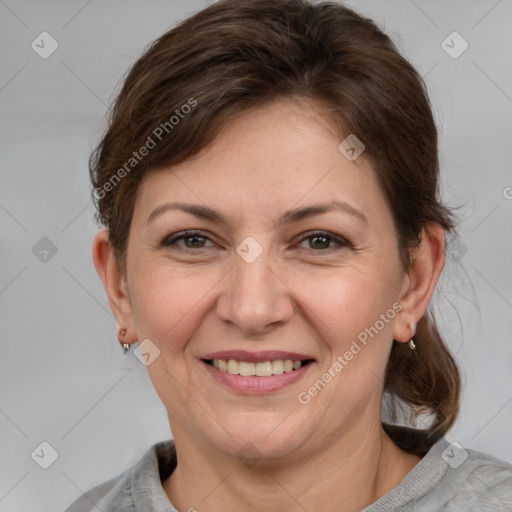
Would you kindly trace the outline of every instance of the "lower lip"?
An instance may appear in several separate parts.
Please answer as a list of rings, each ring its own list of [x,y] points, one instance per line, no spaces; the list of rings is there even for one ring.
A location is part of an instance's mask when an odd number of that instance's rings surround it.
[[[264,377],[234,375],[227,372],[223,372],[211,365],[201,360],[201,362],[206,369],[215,380],[233,390],[241,393],[255,395],[263,395],[273,393],[281,390],[297,382],[307,373],[314,362],[311,362],[304,366],[291,372]]]

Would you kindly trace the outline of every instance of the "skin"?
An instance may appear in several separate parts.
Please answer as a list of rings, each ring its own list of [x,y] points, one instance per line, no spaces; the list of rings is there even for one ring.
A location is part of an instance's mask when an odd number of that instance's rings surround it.
[[[117,265],[105,230],[98,233],[93,242],[93,258],[119,325],[128,330],[123,342],[150,339],[161,353],[147,368],[152,383],[167,410],[180,464],[162,486],[180,512],[193,508],[213,512],[232,509],[235,503],[245,510],[292,511],[300,510],[355,511],[364,508],[394,488],[419,461],[420,457],[402,451],[383,432],[380,421],[385,366],[393,340],[406,343],[413,337],[415,325],[424,314],[444,264],[444,230],[434,223],[424,230],[421,244],[414,250],[412,267],[405,273],[400,264],[396,233],[390,210],[364,153],[351,162],[339,150],[340,137],[322,114],[320,103],[280,100],[248,112],[231,121],[199,155],[170,169],[158,169],[145,177],[138,192],[129,237],[125,275]],[[311,355],[315,360],[302,380],[274,394],[249,396],[223,387],[205,370],[199,359],[210,352],[229,349],[293,351]],[[403,309],[305,406],[296,398],[326,372],[360,334],[398,301]],[[351,215],[335,210],[285,226],[276,222],[285,210],[336,199],[348,202],[367,216],[367,223]],[[209,206],[227,217],[227,224],[205,220],[178,210],[167,210],[147,225],[146,220],[155,208],[172,200]],[[264,252],[250,264],[236,253],[236,248],[248,235],[256,239]],[[159,244],[163,238],[188,229],[199,229],[209,239],[183,240],[166,247]],[[304,237],[310,230],[322,230],[349,240],[353,248]],[[251,442],[258,455],[253,464],[245,464],[236,453]]]

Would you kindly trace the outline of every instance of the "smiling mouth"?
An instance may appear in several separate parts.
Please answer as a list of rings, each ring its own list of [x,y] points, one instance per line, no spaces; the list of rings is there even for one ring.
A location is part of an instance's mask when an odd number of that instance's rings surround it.
[[[268,361],[253,363],[255,362],[240,361],[232,359],[228,360],[224,359],[203,359],[204,362],[224,373],[228,373],[232,375],[267,377],[275,375],[280,375],[284,373],[291,373],[309,364],[315,360],[312,359],[299,360],[283,359],[279,359]]]

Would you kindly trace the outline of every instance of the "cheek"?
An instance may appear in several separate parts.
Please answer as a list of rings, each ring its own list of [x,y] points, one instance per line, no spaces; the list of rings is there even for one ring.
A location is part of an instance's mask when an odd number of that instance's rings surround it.
[[[173,353],[182,350],[187,341],[193,336],[194,331],[198,326],[198,315],[204,314],[204,308],[208,302],[208,295],[214,293],[220,277],[209,272],[196,270],[188,272],[182,268],[178,269],[168,265],[154,265],[149,271],[141,273],[135,287],[135,292],[132,298],[133,311],[138,337],[150,338],[157,346]]]
[[[295,283],[289,288],[301,290],[296,299],[306,306],[303,310],[322,337],[328,344],[334,355],[345,352],[347,346],[365,329],[375,324],[380,314],[384,314],[392,306],[393,296],[386,282],[382,279],[369,267],[363,268],[348,267],[335,269],[331,272],[323,275],[307,276],[295,275]],[[391,325],[386,324],[385,329],[389,329]]]
[[[316,313],[315,328],[320,334],[326,347],[326,359],[322,364],[317,377],[327,384],[326,389],[321,391],[319,401],[335,405],[332,411],[336,411],[339,404],[354,412],[365,408],[370,400],[374,399],[381,389],[392,338],[393,317],[397,316],[393,306],[393,299],[384,281],[379,282],[374,274],[357,274],[347,271],[344,275],[327,280],[322,293],[316,292],[310,301]],[[316,386],[312,380],[311,385]]]

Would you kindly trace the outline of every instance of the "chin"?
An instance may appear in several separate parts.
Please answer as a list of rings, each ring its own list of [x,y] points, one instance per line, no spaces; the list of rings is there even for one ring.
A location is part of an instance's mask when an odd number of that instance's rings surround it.
[[[273,462],[279,460],[283,460],[292,455],[296,455],[298,451],[312,434],[307,432],[307,427],[303,422],[297,424],[296,415],[288,413],[277,413],[263,412],[245,413],[242,420],[234,414],[232,422],[224,421],[221,425],[227,430],[221,429],[214,438],[208,435],[210,442],[227,455],[238,458],[248,465],[252,462]]]

